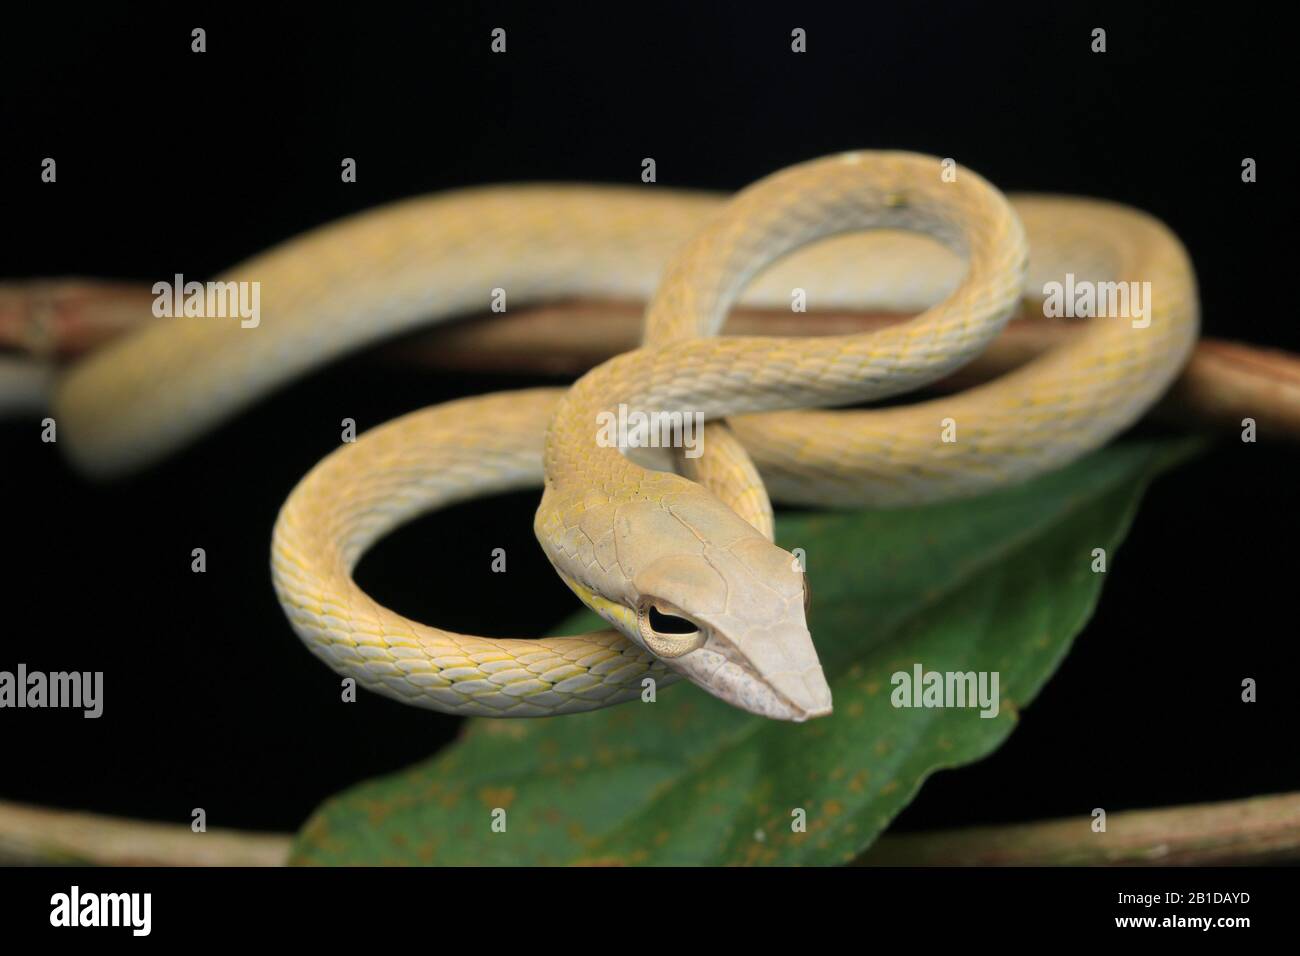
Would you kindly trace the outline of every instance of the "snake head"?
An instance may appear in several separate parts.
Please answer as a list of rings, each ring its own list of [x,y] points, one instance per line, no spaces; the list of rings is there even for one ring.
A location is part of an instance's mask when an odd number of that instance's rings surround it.
[[[631,604],[635,611],[635,634],[630,635],[669,666],[715,696],[739,708],[768,718],[801,721],[831,713],[831,694],[806,623],[807,586],[796,557],[768,541],[742,520],[711,515],[709,521],[693,521],[693,509],[677,503],[667,507],[676,522],[691,534],[678,536],[680,547],[666,549],[637,570],[632,579]]]

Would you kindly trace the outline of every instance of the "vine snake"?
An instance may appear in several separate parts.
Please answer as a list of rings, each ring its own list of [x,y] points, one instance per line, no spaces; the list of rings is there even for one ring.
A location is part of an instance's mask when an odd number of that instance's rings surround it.
[[[498,293],[513,304],[579,296],[649,299],[643,346],[598,366],[570,388],[492,394],[418,411],[373,429],[329,455],[294,488],[275,524],[271,562],[274,587],[293,628],[316,656],[365,687],[410,704],[460,715],[545,716],[600,708],[639,696],[648,677],[662,683],[684,677],[735,706],[766,717],[799,721],[829,713],[832,699],[805,619],[807,588],[793,555],[774,544],[770,498],[799,504],[896,506],[971,495],[1053,469],[1102,444],[1140,416],[1171,382],[1193,347],[1199,319],[1194,274],[1182,245],[1163,224],[1133,209],[1092,199],[1004,195],[972,171],[909,152],[852,152],[776,172],[731,198],[661,189],[546,185],[486,187],[403,201],[317,229],[249,260],[221,280],[261,282],[263,319],[256,329],[217,319],[165,319],[74,366],[56,390],[54,407],[66,451],[90,474],[114,474],[147,464],[317,364],[417,325],[481,309]],[[505,639],[458,634],[409,620],[368,597],[351,574],[367,547],[415,515],[479,496],[542,485],[534,532],[561,578],[611,629],[565,638]],[[1070,343],[994,381],[958,395],[898,407],[824,410],[897,395],[934,381],[976,355],[999,331],[1021,298],[1068,274],[1074,282],[1150,282],[1146,325],[1101,316]],[[819,306],[923,310],[909,322],[870,333],[810,338],[718,337],[727,312],[743,291],[745,301],[790,303],[799,292]],[[598,442],[599,416],[620,407],[699,414],[707,421],[701,458]]]

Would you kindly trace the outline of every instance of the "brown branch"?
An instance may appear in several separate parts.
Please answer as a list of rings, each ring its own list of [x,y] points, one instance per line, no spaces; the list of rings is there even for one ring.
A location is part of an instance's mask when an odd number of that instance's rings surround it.
[[[1300,792],[1220,803],[1110,814],[1105,833],[1093,833],[1089,817],[1014,825],[884,836],[857,861],[862,865],[1022,865],[1240,865],[1300,861]],[[0,802],[0,864],[275,866],[287,862],[292,836],[216,830],[196,835],[188,826],[137,821]]]
[[[0,282],[0,349],[22,350],[41,358],[68,358],[88,352],[116,337],[142,325],[152,318],[153,295],[147,287],[135,283],[77,279],[50,279]]]
[[[1225,865],[1266,864],[1300,860],[1300,792],[1237,801],[1152,810],[1118,812],[1108,815],[1106,832],[1093,833],[1091,816],[1007,826],[974,828],[931,833],[886,835],[857,861],[862,865],[952,866]]]
[[[386,347],[377,354],[384,360],[444,369],[575,376],[618,353],[635,347],[641,333],[641,303],[574,301],[485,315],[427,330]],[[1244,418],[1254,418],[1261,438],[1300,440],[1300,358],[1285,352],[1212,339],[1201,340],[1179,380],[1153,414],[1183,426],[1240,429]],[[0,349],[23,350],[42,356],[65,359],[85,353],[151,319],[152,294],[142,286],[86,280],[45,280],[0,283]],[[1058,345],[1080,331],[1081,325],[1021,314],[981,356],[934,387],[953,391],[989,380]],[[825,335],[867,331],[905,320],[909,316],[877,312],[813,312],[797,315],[786,311],[737,308],[731,313],[726,331],[734,335]]]

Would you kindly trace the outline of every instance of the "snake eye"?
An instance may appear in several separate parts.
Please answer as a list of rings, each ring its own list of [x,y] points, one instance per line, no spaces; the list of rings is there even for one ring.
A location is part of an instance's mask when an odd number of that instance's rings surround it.
[[[672,658],[681,656],[701,646],[704,642],[704,636],[700,627],[688,618],[662,610],[652,601],[648,601],[642,607],[638,615],[638,622],[640,634],[647,648],[659,658]]]
[[[651,604],[648,609],[648,616],[649,624],[655,633],[666,635],[685,635],[695,633],[698,629],[695,624],[684,618],[664,613]]]

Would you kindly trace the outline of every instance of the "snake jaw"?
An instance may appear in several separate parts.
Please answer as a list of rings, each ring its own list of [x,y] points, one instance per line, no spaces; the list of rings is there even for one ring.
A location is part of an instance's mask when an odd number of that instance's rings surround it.
[[[764,671],[730,642],[713,634],[704,646],[681,657],[666,661],[667,665],[716,697],[738,708],[762,717],[797,722],[828,715],[832,712],[832,696],[819,662],[799,670]],[[804,631],[806,643],[811,648],[811,637]]]

